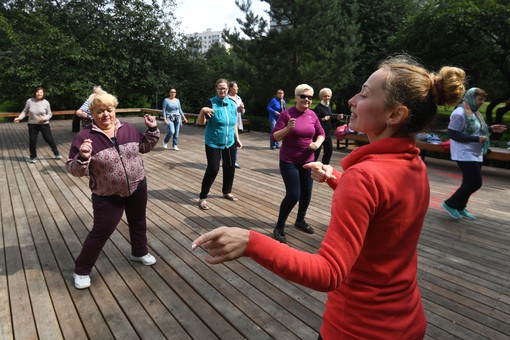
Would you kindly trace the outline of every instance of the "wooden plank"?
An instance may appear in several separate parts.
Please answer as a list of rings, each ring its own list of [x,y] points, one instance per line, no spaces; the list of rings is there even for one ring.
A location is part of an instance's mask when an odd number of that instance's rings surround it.
[[[6,263],[6,268],[5,272],[8,278],[8,287],[12,326],[12,332],[15,338],[20,338],[33,339],[37,338],[37,332],[36,325],[31,306],[29,290],[26,280],[24,271],[22,251],[25,245],[18,242],[17,227],[23,228],[27,226],[27,222],[23,205],[16,181],[15,173],[12,167],[11,157],[8,157],[5,163],[5,176],[7,179],[7,190],[2,191],[2,195],[8,194],[11,199],[11,209],[13,210],[3,217],[5,224],[11,227],[3,229],[5,259]],[[4,144],[9,136],[6,134],[1,134]]]
[[[40,260],[44,273],[45,279],[34,280],[35,283],[46,283],[51,295],[51,300],[53,304],[47,300],[41,301],[43,312],[35,315],[41,314],[40,318],[46,319],[40,325],[47,325],[49,333],[44,336],[56,337],[59,332],[52,330],[56,327],[60,327],[64,335],[78,336],[81,337],[85,336],[85,332],[80,332],[81,328],[77,317],[73,310],[69,310],[69,305],[72,305],[72,301],[65,298],[67,290],[65,283],[61,278],[58,267],[55,263],[51,246],[47,242],[46,235],[57,242],[55,235],[51,233],[51,228],[40,224],[39,220],[30,222],[36,226],[32,230],[32,236],[37,247],[37,255]],[[25,170],[19,169],[15,171],[21,181],[25,178],[28,183],[19,187],[24,189],[23,197],[33,197],[35,201],[40,202],[39,207],[46,217],[42,220],[51,223],[52,219],[48,215],[48,211],[34,181],[32,176],[24,176],[24,174],[32,174],[36,176],[40,176],[38,171],[29,172],[30,167]],[[43,309],[54,306],[58,317],[62,322],[61,326],[53,319],[49,318],[54,314],[49,313],[47,318]],[[57,243],[58,247],[54,247],[53,251],[60,257],[61,243]],[[16,163],[17,168],[28,166],[23,159]],[[11,135],[12,140],[20,138],[22,134]],[[36,294],[32,293],[35,297],[41,295],[40,293]],[[36,179],[41,183],[41,176]],[[37,309],[37,304],[34,304],[34,308]],[[41,332],[39,329],[39,335],[44,335]],[[27,187],[31,187],[29,192]],[[33,204],[31,209],[34,209]]]
[[[130,277],[129,286],[133,289],[140,291],[140,295],[134,294],[140,296],[145,296],[147,299],[140,300],[143,305],[146,301],[151,302],[145,307],[154,320],[159,323],[159,327],[151,327],[155,329],[160,328],[165,334],[172,334],[180,338],[185,338],[186,333],[182,332],[183,329],[175,321],[172,321],[172,314],[165,314],[160,305],[155,302],[155,298],[149,298],[150,296],[152,287],[162,285],[154,282],[147,282],[148,288],[138,280],[133,278],[137,276],[132,273],[125,274],[125,276]],[[200,327],[197,323],[193,323],[193,327],[189,327],[188,332],[198,338],[202,336],[205,338],[214,338],[214,337],[207,327]],[[122,263],[129,263],[129,261],[125,258],[126,254],[118,254],[107,255],[111,262],[119,268],[127,267]],[[186,312],[183,306],[182,308],[179,308],[179,314],[181,313],[180,309],[183,309],[184,314],[179,317],[184,324],[191,322],[199,322],[198,319]],[[168,298],[172,296],[168,294],[173,292],[167,291],[164,295],[164,299],[168,301],[165,308],[169,310],[176,308],[176,299],[168,300]],[[127,299],[125,304],[130,305],[135,301],[129,301],[130,297],[124,292],[119,292],[120,299]],[[151,338],[154,337],[154,331],[149,332],[140,328],[138,331],[147,335],[152,334]],[[90,200],[86,199],[78,205],[91,206]],[[105,254],[109,254],[109,244],[104,249]],[[120,237],[116,243],[122,244],[124,241]],[[124,243],[124,249],[129,249],[128,245]],[[134,268],[140,268],[139,264],[134,264]],[[125,228],[125,226],[122,222],[119,228]],[[110,240],[117,240],[115,234]],[[72,179],[80,181],[81,179],[73,177],[70,178]],[[108,274],[113,270],[103,270]],[[148,290],[148,292],[141,294],[144,290]],[[182,303],[184,306],[188,301]],[[141,270],[148,270],[142,267]],[[152,277],[160,278],[157,275]],[[114,286],[113,282],[119,278],[111,281]],[[143,323],[139,328],[144,327]],[[86,191],[90,191],[87,187]],[[140,319],[144,319],[143,315]],[[136,320],[132,323],[136,324]],[[68,183],[67,186],[71,186]],[[88,222],[91,224],[91,220]],[[129,269],[132,266],[128,266]],[[100,272],[102,271],[98,268]]]
[[[88,336],[92,337],[107,338],[111,337],[108,327],[102,327],[102,325],[106,325],[101,314],[97,309],[96,305],[87,292],[77,292],[73,286],[71,293],[76,293],[78,297],[74,302],[77,307],[78,313],[84,318],[90,321],[84,325],[87,329]],[[58,255],[56,259],[61,262],[60,266],[65,270],[64,275],[60,277],[60,283],[71,282],[72,272],[73,267],[72,260],[68,257],[62,255],[62,250],[66,250],[57,241],[55,248]],[[43,147],[40,143],[38,152],[40,156],[40,161],[34,165],[28,165],[31,170],[26,173],[32,173],[36,176],[40,176],[39,169],[45,172],[48,167],[47,163],[43,165],[45,158],[51,159],[52,151],[47,147]],[[62,306],[61,314],[64,322],[69,313],[68,309],[70,305],[74,305],[62,297],[58,297],[59,300],[54,304],[57,306]],[[81,323],[62,326],[63,329],[70,327],[76,328],[69,333],[80,332],[79,328],[84,327]],[[17,124],[13,124],[21,131],[27,128]],[[58,295],[67,290],[54,290],[54,294]],[[17,136],[26,138],[24,133],[17,133],[13,138]],[[43,182],[40,178],[45,178],[41,176],[35,183],[43,184]],[[70,238],[64,231],[64,235],[67,243]],[[27,166],[26,161],[20,161],[20,164]],[[38,185],[34,184],[31,186],[36,190]],[[45,218],[45,220],[51,223],[51,218]],[[26,143],[18,143],[24,148]],[[84,313],[79,312],[82,309],[86,309]],[[47,188],[41,191],[47,193]],[[61,280],[63,277],[68,279]],[[63,204],[65,201],[61,201]]]
[[[233,192],[241,199],[237,202],[226,201],[221,194],[222,174],[221,169],[209,196],[211,211],[200,211],[196,205],[206,165],[202,126],[184,125],[180,135],[180,152],[163,149],[160,142],[153,151],[143,156],[149,187],[147,214],[149,248],[159,261],[155,266],[147,267],[129,261],[130,244],[127,222],[123,219],[103,250],[91,274],[93,282],[91,289],[80,291],[73,288],[72,275],[74,261],[92,224],[92,209],[87,178],[72,177],[65,168],[65,160],[53,161],[51,150],[40,137],[38,147],[39,160],[35,165],[27,164],[28,134],[25,124],[0,123],[0,169],[4,174],[0,180],[0,243],[3,247],[0,258],[0,338],[42,337],[58,327],[57,338],[204,338],[208,339],[239,338],[316,339],[320,326],[326,295],[283,280],[246,258],[217,266],[210,266],[203,262],[203,250],[190,251],[191,241],[200,234],[222,225],[250,228],[270,235],[278,215],[278,205],[284,195],[284,186],[278,168],[278,151],[268,149],[268,134],[257,132],[241,135],[244,146],[238,153],[242,168],[236,171]],[[431,187],[431,199],[419,246],[418,280],[428,320],[427,339],[510,338],[510,262],[508,212],[510,170],[491,167],[483,167],[484,186],[471,198],[469,209],[477,217],[476,221],[452,222],[439,206],[457,187],[461,179],[456,164],[450,161],[430,158],[427,162]],[[316,252],[328,227],[332,191],[325,185],[315,184],[307,219],[317,232],[313,235],[305,234],[292,226],[297,212],[291,212],[287,225],[289,245],[305,251]],[[50,126],[60,151],[65,155],[75,134],[71,132],[69,121],[55,120]],[[144,129],[143,118],[132,116],[119,118]],[[331,163],[336,167],[346,152],[334,151]],[[52,306],[47,309],[42,305],[46,300]],[[27,276],[37,282],[26,282]],[[31,319],[24,317],[27,310]]]
[[[48,209],[44,202],[38,199],[37,190],[33,190],[35,186],[29,186],[30,181],[30,177],[24,175],[28,172],[21,170],[25,167],[29,167],[27,163],[22,163],[20,168],[19,163],[14,163],[13,169],[21,198],[20,205],[24,210],[22,214],[15,215],[17,235],[20,245],[25,275],[30,296],[32,310],[37,326],[37,332],[39,337],[46,338],[50,337],[55,338],[61,338],[62,336],[48,290],[43,273],[43,269],[40,262],[47,264],[47,258],[40,260],[37,248],[47,250],[48,244],[45,235],[33,235],[32,230],[38,234],[43,228],[40,217],[43,219],[49,218]],[[51,255],[47,252],[43,252],[42,256]],[[36,171],[35,176],[40,175]]]
[[[0,178],[0,209],[1,213],[0,224],[0,244],[1,248],[0,255],[0,338],[5,339],[14,339],[14,334],[11,313],[9,285],[8,280],[6,249],[4,235],[8,233],[8,229],[14,225],[14,219],[12,213],[12,204],[9,192],[9,188],[7,179],[8,173],[6,166],[6,161],[0,162],[0,173],[3,174]],[[10,148],[6,138],[6,132],[0,135],[0,152],[2,161],[10,158],[8,149]]]
[[[220,274],[224,279],[228,280],[229,284],[233,285],[240,291],[241,291],[256,304],[260,305],[261,308],[265,308],[271,304],[270,300],[263,300],[267,298],[261,295],[259,291],[254,291],[250,290],[251,286],[246,283],[245,275],[249,275],[249,272],[243,267],[234,265],[236,269],[228,270],[222,270]],[[177,233],[172,233],[176,239],[179,239],[183,247],[189,248],[190,239],[184,237]],[[250,315],[252,319],[256,317],[257,314],[252,311],[244,311],[245,314]],[[261,320],[257,322],[263,324],[269,321],[269,320],[264,321],[266,317],[264,316]],[[287,327],[292,326],[284,321],[287,319],[284,317],[282,321]],[[237,304],[239,303],[239,298],[230,300]],[[239,278],[240,273],[246,274],[241,276],[245,279]],[[178,249],[177,244],[171,248],[174,249]],[[183,232],[183,229],[179,227],[179,231]],[[247,308],[240,305],[239,308]],[[218,287],[218,283],[213,286]],[[170,225],[174,223],[169,221]],[[183,259],[182,255],[178,256]],[[162,239],[161,235],[158,239]],[[300,325],[303,321],[299,321]],[[269,312],[271,307],[270,306],[268,312]],[[186,249],[182,250],[186,252]],[[272,335],[276,337],[276,334]]]

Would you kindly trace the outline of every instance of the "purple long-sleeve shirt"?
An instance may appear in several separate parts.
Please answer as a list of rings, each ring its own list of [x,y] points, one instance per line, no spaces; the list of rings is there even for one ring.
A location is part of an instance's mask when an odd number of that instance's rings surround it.
[[[280,160],[286,162],[297,164],[305,164],[314,160],[314,151],[309,149],[308,146],[320,135],[325,136],[325,133],[314,111],[307,109],[303,112],[298,111],[295,106],[281,112],[272,134],[287,127],[288,121],[292,118],[296,118],[296,126],[283,138],[283,142],[280,151]]]

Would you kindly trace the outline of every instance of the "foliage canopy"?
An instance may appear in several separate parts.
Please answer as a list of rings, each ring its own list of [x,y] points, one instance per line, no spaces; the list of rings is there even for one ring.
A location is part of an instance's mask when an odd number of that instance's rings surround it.
[[[46,86],[53,109],[77,109],[90,92],[92,85],[99,84],[119,97],[121,107],[142,106],[160,107],[169,86],[176,87],[185,111],[197,112],[206,98],[212,96],[215,78],[235,79],[240,85],[240,94],[246,102],[249,114],[266,116],[265,106],[277,88],[282,88],[291,95],[296,85],[307,82],[317,92],[323,87],[331,88],[339,111],[348,111],[346,103],[382,59],[395,53],[408,52],[433,71],[446,64],[464,67],[469,75],[469,86],[483,87],[493,96],[510,98],[510,0],[427,0],[316,0],[262,0],[270,5],[271,27],[259,16],[252,13],[252,0],[236,0],[236,4],[246,15],[238,20],[241,30],[224,30],[224,37],[230,45],[228,51],[216,45],[203,55],[198,53],[198,40],[187,37],[179,31],[179,23],[174,16],[175,0],[7,0],[0,3],[0,101],[17,103],[13,109],[19,110],[36,85]]]

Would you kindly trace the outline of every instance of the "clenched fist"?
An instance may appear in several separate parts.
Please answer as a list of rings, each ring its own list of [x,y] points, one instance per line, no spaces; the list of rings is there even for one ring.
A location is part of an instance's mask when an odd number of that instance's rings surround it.
[[[145,114],[144,117],[145,123],[148,129],[149,128],[155,127],[157,126],[157,122],[154,116],[151,116],[147,114]]]
[[[80,157],[83,159],[89,159],[91,155],[92,149],[92,140],[90,139],[85,139],[83,143],[81,145],[79,149]]]

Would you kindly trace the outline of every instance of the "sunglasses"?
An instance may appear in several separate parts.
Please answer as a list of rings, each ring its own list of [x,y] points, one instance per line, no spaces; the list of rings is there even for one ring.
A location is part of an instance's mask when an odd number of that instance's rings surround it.
[[[313,98],[313,96],[309,96],[302,94],[301,94],[298,96],[302,99],[307,99],[311,101]]]

